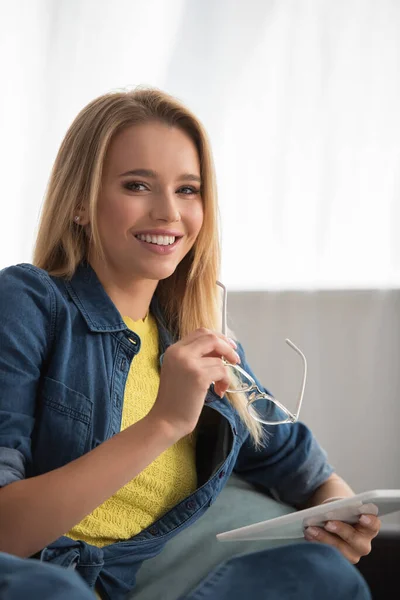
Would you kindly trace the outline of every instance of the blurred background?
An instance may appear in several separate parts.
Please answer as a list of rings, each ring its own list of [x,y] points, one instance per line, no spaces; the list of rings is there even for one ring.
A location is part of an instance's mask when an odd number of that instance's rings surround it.
[[[219,190],[223,255],[221,279],[229,289],[230,325],[244,343],[250,362],[266,386],[288,407],[294,408],[300,384],[300,363],[284,342],[287,336],[304,350],[310,367],[302,417],[326,449],[332,463],[358,492],[375,488],[400,488],[400,235],[400,3],[396,0],[9,0],[0,0],[0,162],[1,172],[0,267],[31,260],[38,219],[52,163],[67,128],[81,108],[99,94],[142,84],[157,86],[180,98],[201,118],[209,133],[213,147]],[[389,519],[400,521],[400,514]]]

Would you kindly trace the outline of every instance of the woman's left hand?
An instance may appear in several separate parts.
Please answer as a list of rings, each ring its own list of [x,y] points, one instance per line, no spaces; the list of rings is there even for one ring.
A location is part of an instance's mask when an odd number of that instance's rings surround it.
[[[304,536],[306,540],[324,543],[335,547],[353,564],[357,564],[362,556],[365,556],[370,553],[372,539],[376,537],[380,530],[381,522],[379,518],[373,515],[362,515],[357,524],[353,525],[348,524],[341,521],[328,521],[324,527],[306,527]]]

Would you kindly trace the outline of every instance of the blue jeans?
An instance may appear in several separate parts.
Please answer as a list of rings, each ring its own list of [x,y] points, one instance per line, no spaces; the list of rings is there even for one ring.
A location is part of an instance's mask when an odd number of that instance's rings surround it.
[[[233,558],[216,567],[190,594],[178,600],[241,600],[247,598],[254,600],[323,600],[371,600],[372,596],[365,581],[357,569],[346,560],[337,550],[329,546],[315,543],[301,544],[283,546]]]
[[[81,577],[71,569],[66,569],[59,566],[41,562],[34,559],[23,559],[0,552],[0,600],[7,600],[51,600],[95,600],[95,595]]]
[[[253,600],[322,600],[365,600],[371,600],[371,595],[364,580],[357,570],[336,550],[328,546],[314,543],[283,546],[233,558],[219,565],[191,592],[179,600],[241,600],[249,596]],[[72,570],[30,559],[20,559],[0,552],[0,600],[72,600],[94,600],[94,594],[79,575]]]

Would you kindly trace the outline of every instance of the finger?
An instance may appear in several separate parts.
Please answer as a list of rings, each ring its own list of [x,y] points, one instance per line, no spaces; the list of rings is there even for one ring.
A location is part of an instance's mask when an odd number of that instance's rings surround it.
[[[237,345],[235,341],[231,338],[222,334],[222,333],[205,328],[199,328],[189,334],[182,339],[178,343],[182,345],[186,345],[199,338],[206,335],[213,334],[218,337],[219,337],[228,343],[232,347],[237,350]]]
[[[200,357],[217,357],[219,358],[224,357],[229,362],[236,364],[240,362],[240,357],[228,342],[213,332],[211,332],[193,340],[190,345],[191,350]]]
[[[223,373],[229,373],[229,367],[225,365],[221,357],[203,357],[199,364],[200,367],[206,371],[213,369],[219,369]]]
[[[344,541],[360,556],[364,556],[371,551],[371,536],[360,533],[356,528],[349,524],[339,521],[329,521],[324,525],[325,530],[334,534]]]
[[[360,516],[359,523],[355,527],[359,532],[365,535],[370,537],[371,539],[375,538],[378,534],[380,530],[381,526],[381,520],[377,516],[373,515],[369,515],[365,514]]]
[[[214,384],[215,393],[222,397],[226,392],[229,387],[230,383],[230,379],[228,367],[227,367],[222,363],[221,359],[211,358],[206,358],[202,360],[204,367],[207,371],[207,375],[211,380]]]
[[[337,536],[319,527],[307,527],[304,534],[305,539],[308,541],[323,543],[337,548],[346,559],[353,564],[357,564],[360,559],[360,555],[350,546],[343,540]]]

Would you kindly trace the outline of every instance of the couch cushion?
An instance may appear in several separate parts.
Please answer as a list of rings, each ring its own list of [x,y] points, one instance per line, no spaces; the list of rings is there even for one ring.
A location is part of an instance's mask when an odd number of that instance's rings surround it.
[[[235,555],[243,554],[292,542],[288,540],[219,542],[215,537],[217,533],[293,512],[293,508],[278,502],[256,490],[237,476],[233,474],[216,501],[196,523],[183,531],[170,541],[159,555],[146,561],[138,572],[137,585],[131,596],[133,600],[176,600],[183,594],[188,592],[198,583],[219,563]]]

